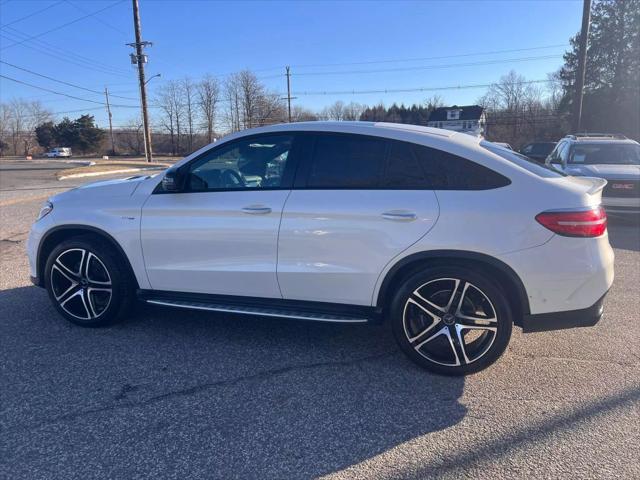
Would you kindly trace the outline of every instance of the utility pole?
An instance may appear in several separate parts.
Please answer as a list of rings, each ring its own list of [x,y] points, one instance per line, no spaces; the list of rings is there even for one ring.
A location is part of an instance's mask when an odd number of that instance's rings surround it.
[[[287,96],[285,97],[280,97],[281,100],[287,100],[288,112],[288,122],[291,123],[292,121],[291,105],[291,101],[292,99],[296,99],[298,97],[292,97],[291,95],[290,78],[291,74],[290,70],[290,66],[286,66],[285,69],[286,69],[287,89]]]
[[[111,145],[111,154],[115,154],[115,147],[113,131],[112,122],[112,113],[110,107],[108,91],[107,87],[105,85],[105,92],[106,106],[108,114],[109,125]]]
[[[574,106],[573,127],[574,133],[579,133],[582,128],[582,115],[583,93],[585,78],[587,51],[587,45],[590,22],[590,18],[591,0],[583,0],[583,8],[581,32],[579,41],[578,64],[578,69],[576,73],[576,79],[574,99]]]
[[[137,64],[140,89],[145,149],[146,162],[152,162],[151,132],[149,123],[147,107],[146,86],[144,68],[144,64],[147,60],[146,55],[143,54],[143,48],[146,46],[152,46],[151,42],[144,42],[141,38],[141,24],[140,20],[138,0],[132,0],[133,8],[133,15],[135,34],[135,43],[129,45],[136,49],[135,58],[135,63]],[[132,62],[134,61],[134,57],[132,54]]]
[[[291,101],[290,80],[290,66],[286,66],[287,87],[287,91],[288,113],[288,121],[290,124],[292,120],[291,113]]]

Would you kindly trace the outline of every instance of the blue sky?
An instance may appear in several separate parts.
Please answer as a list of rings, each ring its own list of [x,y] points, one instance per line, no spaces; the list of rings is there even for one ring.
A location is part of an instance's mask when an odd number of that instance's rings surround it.
[[[480,1],[306,1],[288,2],[272,1],[140,0],[143,38],[154,43],[148,52],[147,75],[162,74],[149,83],[151,97],[165,81],[189,76],[195,80],[207,73],[221,75],[247,68],[253,70],[272,91],[286,92],[284,65],[292,65],[292,91],[299,94],[294,103],[317,110],[337,100],[365,103],[421,102],[437,92],[448,104],[471,104],[484,92],[483,88],[396,93],[305,95],[304,92],[402,89],[487,84],[513,69],[530,80],[543,79],[562,64],[561,56],[569,40],[580,28],[582,1]],[[130,0],[0,0],[0,60],[99,92],[107,85],[112,93],[127,98],[111,98],[112,104],[137,106],[136,70],[129,63],[130,48],[124,44],[134,40]],[[86,109],[103,126],[107,115],[99,104],[66,98],[0,78],[0,96],[3,102],[15,97],[38,99],[54,112]],[[0,63],[2,75],[81,98],[102,102],[103,96],[48,80]],[[135,108],[115,107],[114,125],[123,125],[138,113]],[[82,112],[68,113],[73,118]]]

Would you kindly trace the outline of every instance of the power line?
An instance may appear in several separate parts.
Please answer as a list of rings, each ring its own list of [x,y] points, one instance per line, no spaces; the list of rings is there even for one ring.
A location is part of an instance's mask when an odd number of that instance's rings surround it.
[[[375,73],[396,72],[418,70],[426,70],[444,68],[464,67],[469,66],[487,65],[512,62],[519,62],[555,58],[559,58],[563,55],[546,55],[544,56],[524,57],[507,59],[493,60],[474,62],[451,64],[446,64],[423,66],[406,67],[383,69],[361,70],[339,71],[333,71],[323,72],[319,71],[313,72],[292,73],[292,75],[301,76],[335,75],[354,74],[364,74]]]
[[[110,23],[99,17],[97,17],[94,19],[106,26],[122,34],[126,35],[130,34],[129,33],[115,26]],[[64,1],[78,10],[84,13],[87,13],[87,10],[69,0],[62,0]]]
[[[505,53],[511,53],[527,51],[538,50],[570,46],[567,43],[544,46],[503,50],[499,50],[471,53],[439,56],[423,57],[419,57],[400,59],[374,60],[370,61],[349,62],[339,63],[315,64],[304,64],[292,65],[292,67],[300,68],[321,67],[338,66],[361,65],[388,63],[410,62],[415,61],[438,60],[442,59],[467,57],[472,56],[489,55]]]
[[[93,65],[97,65],[104,69],[116,72],[128,73],[128,70],[122,67],[109,65],[101,62],[97,62],[94,58],[81,55],[73,51],[61,48],[60,46],[55,46],[48,42],[44,42],[43,40],[35,39],[28,42],[31,44],[36,44],[38,47],[53,51],[64,55],[73,57],[78,60]],[[18,40],[24,40],[29,39],[27,35],[21,31],[13,27],[8,27],[9,33],[15,36],[18,36]]]
[[[324,91],[308,91],[294,92],[293,95],[298,96],[342,95],[371,94],[404,93],[427,91],[454,90],[463,89],[486,88],[490,87],[496,83],[482,84],[455,85],[434,87],[421,87],[397,89],[383,89],[361,90]],[[542,79],[540,80],[536,80],[517,82],[519,84],[551,83],[555,80]]]
[[[17,19],[9,22],[0,26],[0,28],[4,28],[8,26],[22,21],[32,17],[52,8],[64,2],[64,0],[60,0],[41,9],[24,16]]]
[[[94,71],[114,76],[125,77],[129,76],[122,73],[116,73],[114,67],[109,67],[107,66],[103,67],[99,64],[95,62],[91,62],[84,60],[80,56],[76,55],[74,56],[81,58],[78,60],[74,60],[66,56],[74,53],[58,53],[49,49],[42,49],[45,47],[36,47],[32,45],[22,45],[22,46],[64,62]],[[5,35],[0,32],[0,37],[14,41],[14,39]]]
[[[30,70],[10,63],[2,60],[0,60],[0,63],[7,65],[11,67],[55,82],[69,86],[86,91],[96,94],[103,95],[104,92],[102,92],[84,87],[64,81]],[[111,96],[117,98],[129,100],[137,100],[136,98],[130,97],[121,96],[112,94]]]
[[[73,99],[106,106],[105,102],[101,102],[89,99],[78,97],[64,93],[55,91],[47,88],[35,85],[1,74],[0,73],[0,78],[2,78],[21,84],[34,88],[58,95],[64,96]],[[118,105],[116,106],[122,108],[139,108],[138,106],[132,105]],[[115,107],[116,105],[111,105]]]
[[[40,37],[53,32],[70,25],[102,12],[124,2],[126,0],[119,0],[105,7],[94,12],[75,19],[41,33],[31,36],[24,40],[0,48],[2,50],[22,44],[28,41],[33,40]]]

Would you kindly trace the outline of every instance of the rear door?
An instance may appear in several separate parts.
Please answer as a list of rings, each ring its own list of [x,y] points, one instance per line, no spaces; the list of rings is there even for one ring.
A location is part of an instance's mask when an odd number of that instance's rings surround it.
[[[422,173],[410,144],[364,135],[328,133],[305,136],[299,173],[283,212],[278,243],[278,281],[284,298],[289,299],[370,305],[377,278],[389,261],[417,241],[431,229],[438,216],[438,205],[434,191],[424,188]]]

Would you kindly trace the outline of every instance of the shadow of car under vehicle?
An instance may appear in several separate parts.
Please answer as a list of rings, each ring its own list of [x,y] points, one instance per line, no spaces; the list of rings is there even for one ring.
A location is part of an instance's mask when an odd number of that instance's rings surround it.
[[[17,472],[28,466],[31,471],[56,471],[54,458],[66,457],[65,467],[80,476],[90,475],[96,461],[114,476],[126,476],[134,470],[142,474],[160,466],[163,475],[198,473],[211,477],[314,477],[347,468],[413,439],[458,424],[467,411],[460,401],[465,379],[439,377],[418,369],[398,351],[387,326],[353,326],[222,315],[157,308],[140,308],[132,320],[104,329],[85,329],[71,325],[57,315],[43,291],[28,287],[0,291],[4,338],[12,338],[1,355],[7,373],[3,381],[5,412],[13,412],[3,420],[8,464]],[[42,456],[36,453],[46,449],[50,454]]]

